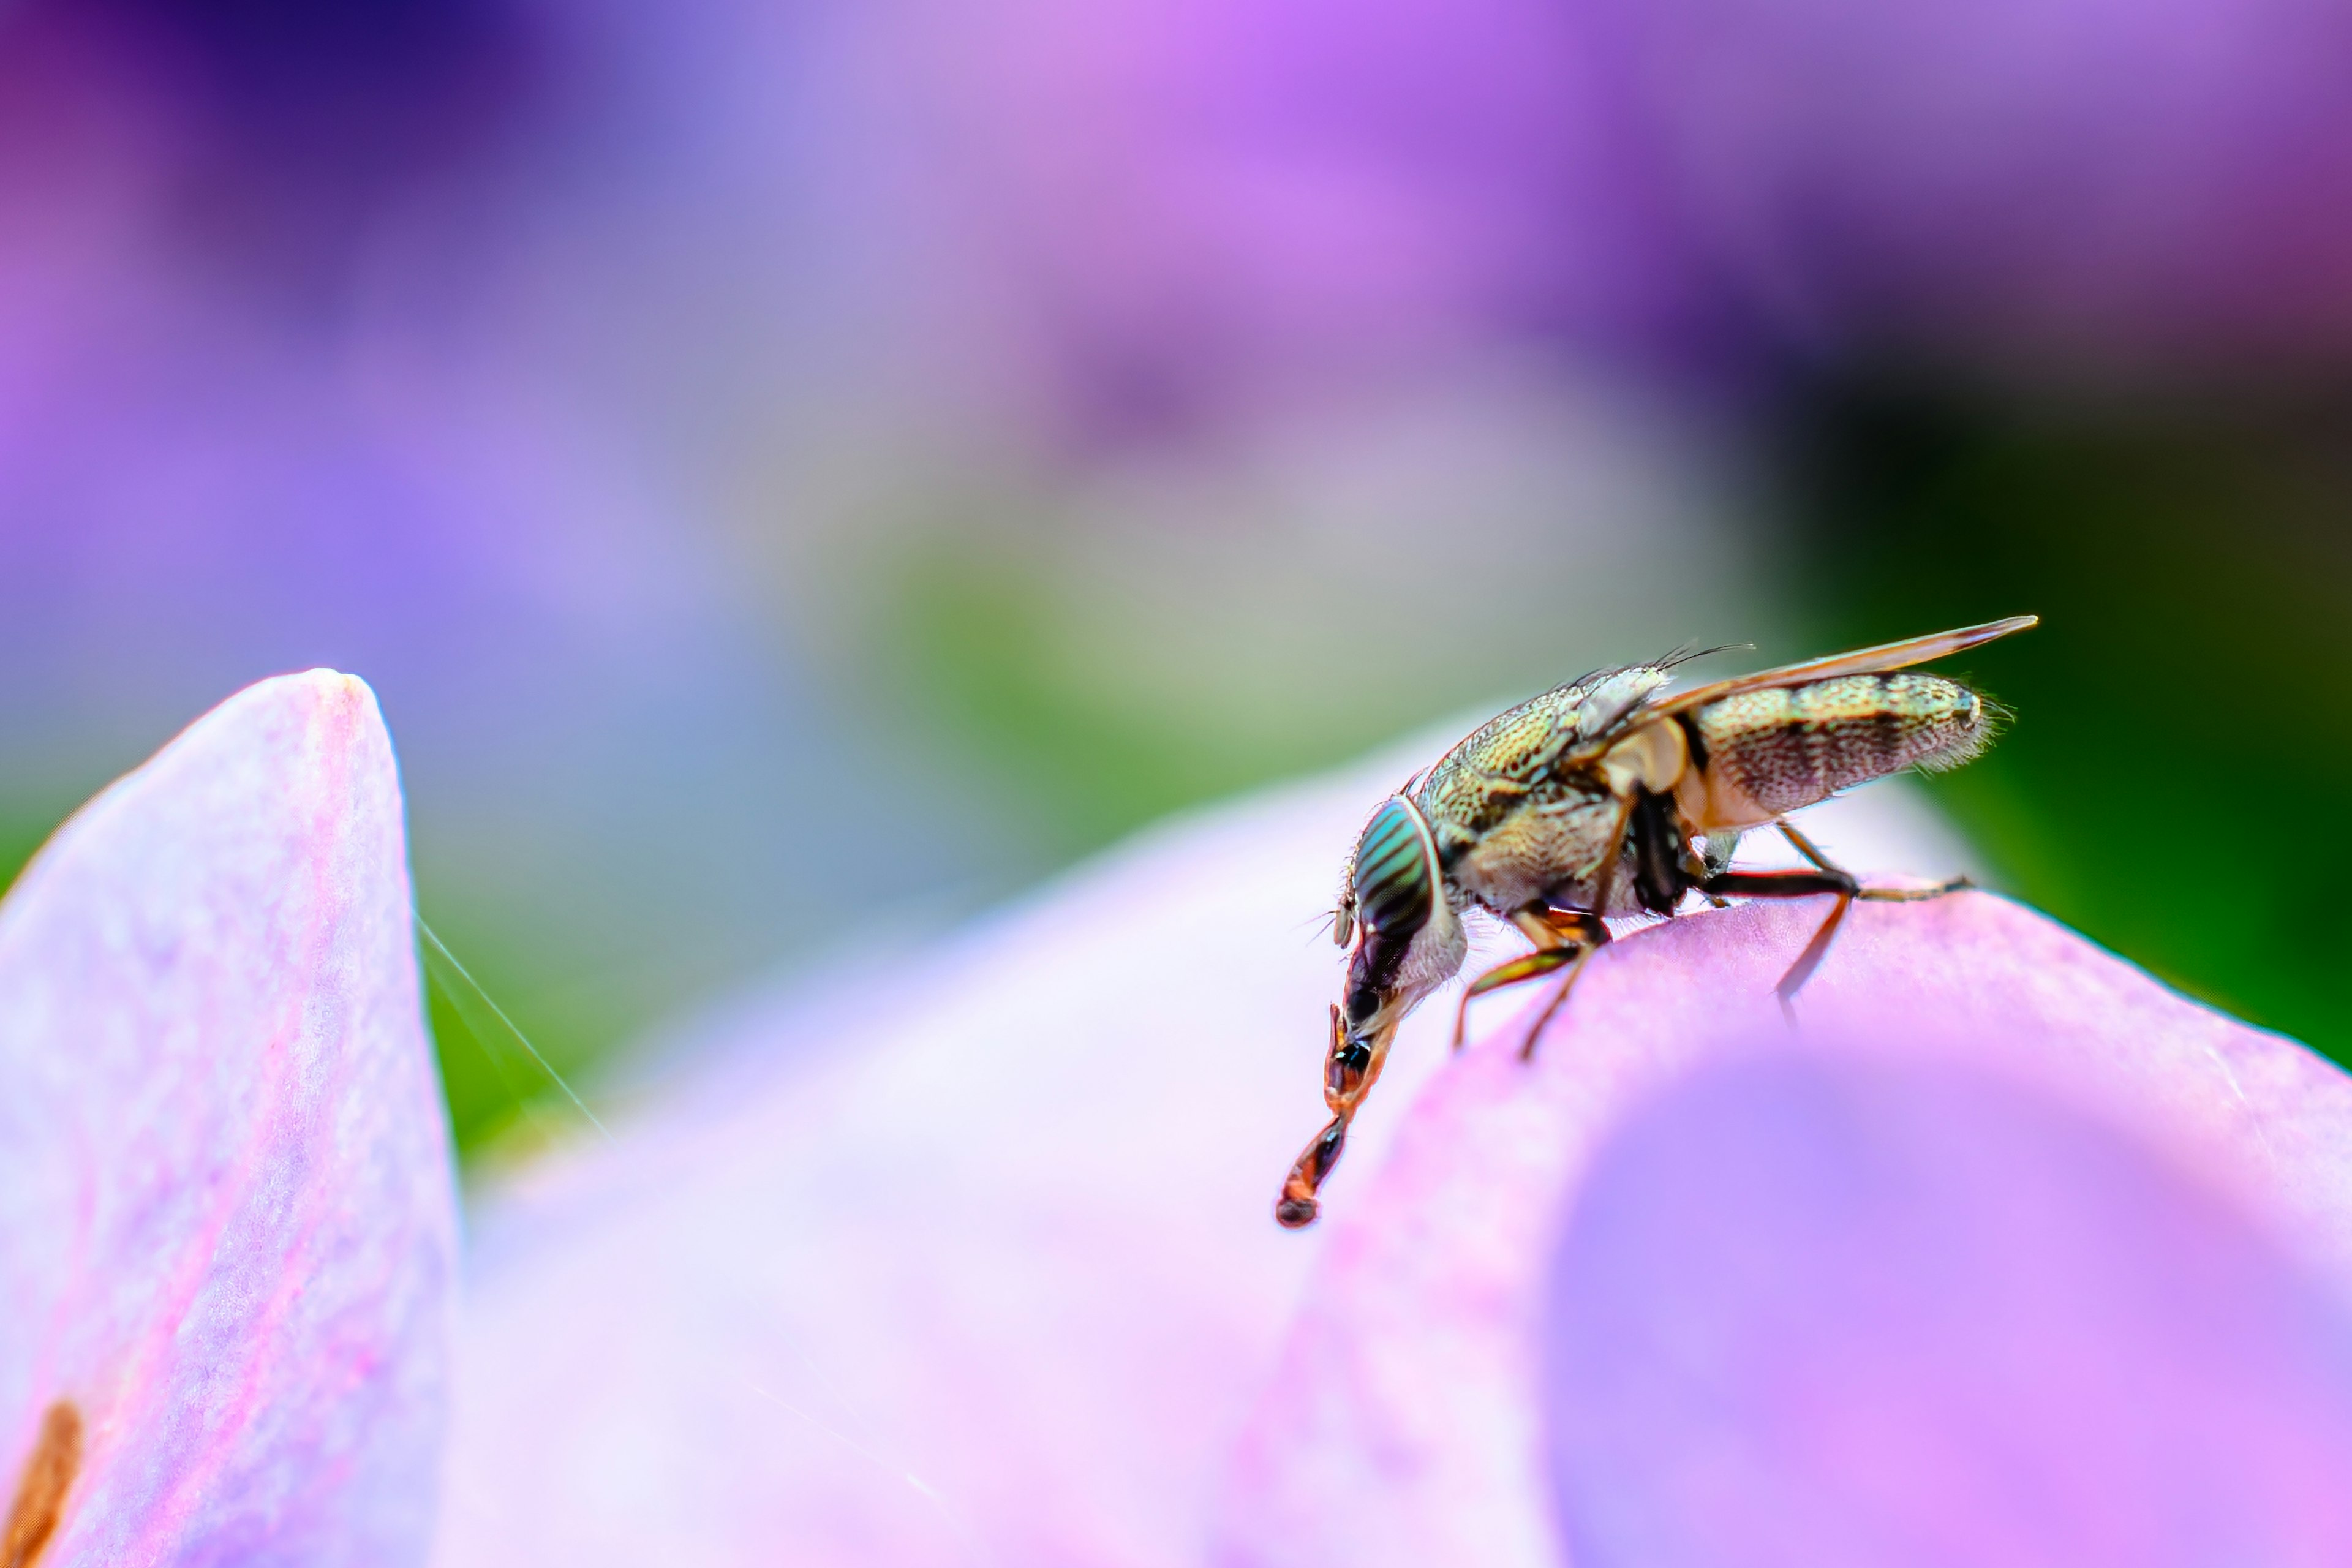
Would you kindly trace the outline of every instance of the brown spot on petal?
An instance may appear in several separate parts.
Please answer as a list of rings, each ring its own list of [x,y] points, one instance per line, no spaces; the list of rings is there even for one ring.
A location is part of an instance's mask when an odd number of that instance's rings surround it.
[[[57,1530],[67,1494],[77,1474],[81,1458],[83,1421],[78,1408],[68,1401],[58,1401],[46,1411],[38,1436],[22,1473],[0,1543],[0,1568],[33,1568]]]

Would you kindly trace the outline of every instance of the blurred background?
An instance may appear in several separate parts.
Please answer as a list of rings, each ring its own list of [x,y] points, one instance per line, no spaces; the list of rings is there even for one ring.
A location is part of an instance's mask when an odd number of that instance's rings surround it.
[[[1966,665],[2018,718],[1989,758],[1932,788],[2014,890],[2196,994],[2347,1058],[2351,919],[2332,878],[2352,779],[2352,10],[2320,0],[863,0],[673,7],[601,0],[6,0],[0,4],[0,875],[86,796],[230,691],[272,671],[329,664],[374,684],[403,754],[423,911],[558,1064],[584,1072],[659,1019],[849,943],[933,931],[1169,810],[1356,755],[1412,729],[1685,641],[1755,644],[1759,662],[2031,610],[2045,626]],[[490,1147],[517,1114],[515,1097],[436,1005],[460,1141]]]

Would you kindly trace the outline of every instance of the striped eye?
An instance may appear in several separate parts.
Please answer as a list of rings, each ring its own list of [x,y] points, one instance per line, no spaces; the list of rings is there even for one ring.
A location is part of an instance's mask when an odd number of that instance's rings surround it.
[[[1386,801],[1363,832],[1353,858],[1353,886],[1359,921],[1363,926],[1392,941],[1408,940],[1431,916],[1434,891],[1426,829],[1418,812],[1401,795]]]

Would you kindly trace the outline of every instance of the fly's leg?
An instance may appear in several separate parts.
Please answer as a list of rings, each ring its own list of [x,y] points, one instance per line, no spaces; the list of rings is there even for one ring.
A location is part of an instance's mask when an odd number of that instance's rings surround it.
[[[1564,967],[1568,972],[1523,1038],[1519,1053],[1522,1062],[1531,1060],[1542,1031],[1565,1004],[1589,959],[1608,938],[1606,924],[1597,915],[1586,916],[1598,937],[1550,967]],[[1613,902],[1619,861],[1637,803],[1633,795],[1622,799],[1609,836],[1593,900],[1594,910],[1608,910]]]
[[[1829,915],[1774,988],[1785,1016],[1794,1022],[1792,999],[1822,963],[1853,901],[1920,902],[1972,886],[1964,876],[1925,889],[1864,889],[1851,873],[1833,864],[1807,837],[1782,819],[1775,826],[1812,867],[1812,870],[1720,872],[1699,883],[1700,890],[1711,897],[1789,898],[1830,895],[1837,900]]]
[[[1706,879],[1700,889],[1709,895],[1746,898],[1797,898],[1829,895],[1837,900],[1831,913],[1774,988],[1784,1013],[1793,1023],[1792,998],[1818,966],[1861,888],[1852,874],[1831,865],[1810,869],[1781,871],[1723,871]]]
[[[1922,901],[1974,887],[1966,876],[1958,876],[1927,887],[1913,889],[1857,889],[1853,896],[1864,901]],[[1815,868],[1828,871],[1841,871],[1811,839],[1783,817],[1772,825],[1803,858]]]
[[[1902,889],[1857,888],[1853,897],[1863,901],[1908,902],[1927,900],[1973,888],[1973,882],[1963,874],[1927,887]],[[1804,835],[1784,818],[1773,825],[1797,851],[1816,868],[1829,871],[1842,871]]]
[[[1826,871],[1838,871],[1843,869],[1833,865],[1811,839],[1784,818],[1776,821],[1773,826],[1806,861],[1817,868]]]
[[[1381,1027],[1366,1042],[1350,1039],[1341,1010],[1335,1004],[1331,1010],[1332,1040],[1326,1060],[1326,1100],[1333,1119],[1299,1155],[1286,1180],[1275,1211],[1278,1224],[1292,1229],[1312,1223],[1320,1209],[1317,1193],[1344,1150],[1347,1132],[1360,1102],[1380,1075],[1397,1026],[1394,1021]]]
[[[1850,886],[1839,894],[1831,913],[1774,989],[1786,1022],[1794,1025],[1793,998],[1824,958],[1853,900],[1862,891],[1851,875],[1836,866],[1803,834],[1782,817],[1774,826],[1802,858],[1820,871],[1842,878]]]
[[[1531,1060],[1543,1031],[1566,1003],[1583,969],[1600,944],[1596,943],[1576,953],[1567,966],[1567,973],[1531,1025],[1522,1043],[1518,1057],[1523,1062]]]
[[[1578,938],[1551,951],[1559,955],[1550,968],[1566,968],[1566,974],[1528,1030],[1518,1054],[1522,1062],[1531,1059],[1543,1029],[1564,1005],[1588,960],[1611,938],[1606,923],[1597,916],[1575,911],[1549,911],[1556,925],[1572,923]]]
[[[1549,974],[1575,961],[1582,952],[1579,946],[1554,946],[1519,956],[1486,971],[1465,988],[1457,1008],[1452,1039],[1452,1049],[1461,1050],[1466,1035],[1466,1012],[1471,1000],[1494,991]]]
[[[1535,904],[1516,912],[1509,918],[1537,946],[1536,951],[1499,963],[1474,979],[1465,989],[1458,1005],[1452,1038],[1452,1047],[1459,1051],[1465,1041],[1467,1008],[1472,999],[1501,988],[1549,974],[1580,959],[1585,952],[1610,940],[1607,926],[1591,914]]]

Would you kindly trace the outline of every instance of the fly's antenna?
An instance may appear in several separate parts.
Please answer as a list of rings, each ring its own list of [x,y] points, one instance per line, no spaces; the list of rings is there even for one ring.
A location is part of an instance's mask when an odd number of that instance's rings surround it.
[[[1292,929],[1298,930],[1311,928],[1318,934],[1327,933],[1332,929],[1338,919],[1339,912],[1336,908],[1325,910],[1297,922]]]
[[[491,1044],[495,1041],[519,1047],[609,1144],[618,1142],[573,1089],[487,994],[419,914],[414,919],[426,973],[449,1003],[502,1079],[505,1075]]]

